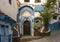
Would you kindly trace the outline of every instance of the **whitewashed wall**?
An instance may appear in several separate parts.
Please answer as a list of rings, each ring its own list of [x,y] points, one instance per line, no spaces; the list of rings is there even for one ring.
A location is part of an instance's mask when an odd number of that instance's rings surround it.
[[[57,19],[51,19],[50,24],[54,23],[59,21],[60,14],[59,16],[58,14]],[[60,0],[57,0],[56,2],[57,8],[55,13],[58,13],[59,14],[58,10],[59,8],[59,4]]]
[[[35,12],[34,14],[34,18],[39,17],[40,17],[40,13],[39,12]]]
[[[35,0],[29,0],[31,1],[27,3],[29,4],[38,5],[44,4],[48,1],[46,0],[41,0],[41,2],[37,3],[35,3]],[[21,2],[19,3],[24,3],[25,4],[24,0],[18,0]]]
[[[5,13],[5,14],[9,16],[15,20],[16,20],[17,15],[17,11],[18,9],[16,0],[11,0],[12,2],[12,4],[9,4],[9,0],[0,0],[0,10]]]

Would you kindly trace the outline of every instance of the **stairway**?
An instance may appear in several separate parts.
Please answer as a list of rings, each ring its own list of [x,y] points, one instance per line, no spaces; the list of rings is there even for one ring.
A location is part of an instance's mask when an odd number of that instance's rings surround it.
[[[20,38],[20,42],[26,42],[39,39],[43,37],[39,36],[22,36],[24,37]]]

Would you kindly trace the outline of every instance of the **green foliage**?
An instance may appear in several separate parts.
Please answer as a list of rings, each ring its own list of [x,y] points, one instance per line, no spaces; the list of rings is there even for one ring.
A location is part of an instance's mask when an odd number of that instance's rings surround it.
[[[38,22],[34,24],[34,29],[39,29],[42,25],[42,23],[40,22]]]
[[[51,2],[54,4],[56,3],[56,0],[47,0],[46,7],[48,7],[49,9]]]
[[[52,15],[52,13],[48,12],[48,9],[45,9],[45,11],[43,13],[39,12],[42,17],[42,18],[44,25],[48,26],[49,23],[51,19]]]
[[[53,14],[55,12],[54,8],[50,8],[52,2],[53,6],[56,2],[56,0],[47,0],[47,2],[44,8],[44,12],[38,12],[41,14],[44,26],[46,27],[44,28],[47,28],[52,16],[52,12]]]

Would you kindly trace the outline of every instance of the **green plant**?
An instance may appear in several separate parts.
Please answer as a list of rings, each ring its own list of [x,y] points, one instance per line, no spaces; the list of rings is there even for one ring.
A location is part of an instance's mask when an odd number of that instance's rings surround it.
[[[54,5],[56,3],[56,0],[47,0],[47,2],[46,5],[44,6],[44,11],[42,12],[39,11],[41,17],[42,16],[43,24],[45,28],[45,31],[47,31],[48,30],[48,26],[52,16],[52,13],[54,13],[55,11],[54,7],[53,8],[51,8],[51,5],[53,4]],[[53,3],[51,4],[51,3]]]
[[[48,30],[48,25],[51,19],[52,15],[52,14],[48,12],[48,9],[45,9],[45,11],[43,13],[39,12],[42,17],[44,28],[45,26],[45,30]]]
[[[42,25],[42,23],[41,22],[37,22],[37,24],[35,21],[34,28],[34,29],[38,30]]]

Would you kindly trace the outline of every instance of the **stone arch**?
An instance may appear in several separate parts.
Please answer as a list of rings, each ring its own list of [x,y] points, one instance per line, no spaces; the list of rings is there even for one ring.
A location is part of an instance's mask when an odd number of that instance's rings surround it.
[[[24,10],[29,10],[33,16],[34,14],[34,9],[31,7],[26,5],[26,6],[21,7],[18,11],[18,14],[16,15],[20,16]]]

